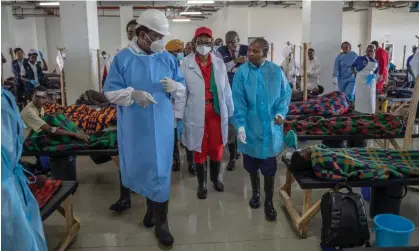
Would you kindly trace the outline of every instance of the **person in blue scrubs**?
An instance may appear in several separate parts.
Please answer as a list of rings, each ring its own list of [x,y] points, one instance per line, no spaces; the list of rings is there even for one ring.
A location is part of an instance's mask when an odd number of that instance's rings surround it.
[[[155,234],[161,245],[169,246],[173,244],[174,238],[170,232],[167,219],[171,180],[171,173],[174,143],[174,117],[182,120],[182,113],[186,97],[186,90],[183,76],[179,68],[177,59],[164,49],[163,37],[171,34],[168,32],[169,24],[165,14],[157,10],[149,9],[141,13],[137,20],[136,37],[127,48],[122,49],[114,58],[104,86],[105,96],[113,103],[118,105],[117,128],[121,176],[123,185],[147,199],[147,211],[143,220],[144,227],[155,227]],[[174,106],[171,99],[175,99]]]
[[[342,52],[336,57],[334,66],[333,79],[333,83],[338,85],[339,91],[345,93],[349,100],[352,101],[354,100],[355,90],[355,77],[351,69],[352,64],[358,56],[355,52],[351,51],[351,44],[348,42],[343,42],[341,46]]]
[[[415,77],[412,69],[411,62],[417,50],[417,46],[413,46],[412,49],[412,55],[408,57],[406,65],[407,67],[406,76],[406,80],[407,82],[413,84],[409,86],[414,86],[415,82]]]
[[[257,38],[250,44],[248,54],[249,61],[238,68],[233,80],[233,89],[234,115],[232,119],[232,123],[237,130],[238,148],[239,152],[243,153],[243,162],[244,168],[249,172],[252,188],[252,196],[249,202],[250,207],[255,209],[260,207],[260,187],[259,168],[264,177],[264,186],[265,195],[264,210],[267,221],[275,221],[277,217],[277,213],[274,208],[272,200],[274,192],[274,183],[277,166],[276,156],[282,152],[284,143],[283,126],[284,121],[287,114],[292,92],[288,81],[280,66],[266,60],[269,49],[269,44],[264,38]]]

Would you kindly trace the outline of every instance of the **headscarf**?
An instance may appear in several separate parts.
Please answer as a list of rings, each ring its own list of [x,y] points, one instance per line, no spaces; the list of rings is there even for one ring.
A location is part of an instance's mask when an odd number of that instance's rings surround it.
[[[182,41],[178,39],[176,39],[168,41],[165,47],[166,50],[170,52],[179,51],[177,50],[182,50],[184,47],[184,45]]]

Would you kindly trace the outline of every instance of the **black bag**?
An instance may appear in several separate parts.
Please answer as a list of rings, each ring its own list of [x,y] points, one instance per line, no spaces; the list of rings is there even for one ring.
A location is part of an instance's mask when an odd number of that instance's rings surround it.
[[[345,183],[338,183],[332,191],[325,193],[322,197],[321,203],[322,225],[322,230],[321,237],[322,243],[330,247],[348,248],[356,246],[370,246],[369,242],[370,236],[367,220],[367,216],[362,196],[352,191],[352,187]],[[349,192],[345,193],[338,191],[342,188],[346,188]]]

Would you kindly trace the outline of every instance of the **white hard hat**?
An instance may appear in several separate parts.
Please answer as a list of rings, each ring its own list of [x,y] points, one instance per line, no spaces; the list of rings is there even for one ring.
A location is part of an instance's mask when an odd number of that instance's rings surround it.
[[[143,12],[140,15],[136,21],[137,21],[137,27],[142,26],[144,26],[162,35],[166,36],[170,35],[169,30],[169,23],[167,18],[164,13],[158,10],[152,9],[148,9]]]
[[[39,55],[37,54],[39,54],[38,50],[34,49],[30,49],[28,53],[28,55],[35,54]]]

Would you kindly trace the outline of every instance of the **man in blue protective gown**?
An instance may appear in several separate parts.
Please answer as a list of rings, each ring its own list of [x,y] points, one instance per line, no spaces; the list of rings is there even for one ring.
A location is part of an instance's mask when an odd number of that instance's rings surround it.
[[[104,86],[105,95],[111,102],[118,105],[117,125],[121,175],[123,185],[147,198],[147,211],[142,223],[147,227],[155,227],[155,234],[161,244],[168,246],[173,244],[174,239],[169,230],[167,219],[174,140],[174,117],[181,119],[177,108],[183,107],[182,101],[186,91],[184,84],[184,79],[179,68],[176,58],[164,50],[164,36],[171,35],[168,31],[169,25],[166,16],[158,10],[149,9],[141,13],[137,20],[136,37],[128,47],[120,51],[114,58]],[[174,112],[172,104],[172,97],[174,101]]]
[[[333,83],[338,85],[338,90],[346,94],[346,95],[350,101],[354,101],[355,91],[355,77],[351,69],[352,64],[358,56],[355,52],[351,51],[351,44],[348,42],[343,42],[341,46],[342,52],[336,57],[334,66],[333,79]]]
[[[276,156],[282,152],[284,142],[283,127],[283,123],[287,114],[292,92],[288,81],[280,66],[266,60],[268,54],[269,46],[268,42],[262,38],[257,38],[250,44],[248,55],[249,61],[240,66],[234,77],[233,86],[234,115],[232,120],[233,124],[237,130],[238,149],[243,155],[243,165],[250,175],[252,190],[252,196],[249,202],[250,207],[255,208],[260,208],[260,187],[259,168],[264,177],[264,186],[265,196],[264,209],[267,221],[275,221],[277,217],[277,213],[274,208],[272,200],[274,191],[274,181],[277,168]]]

